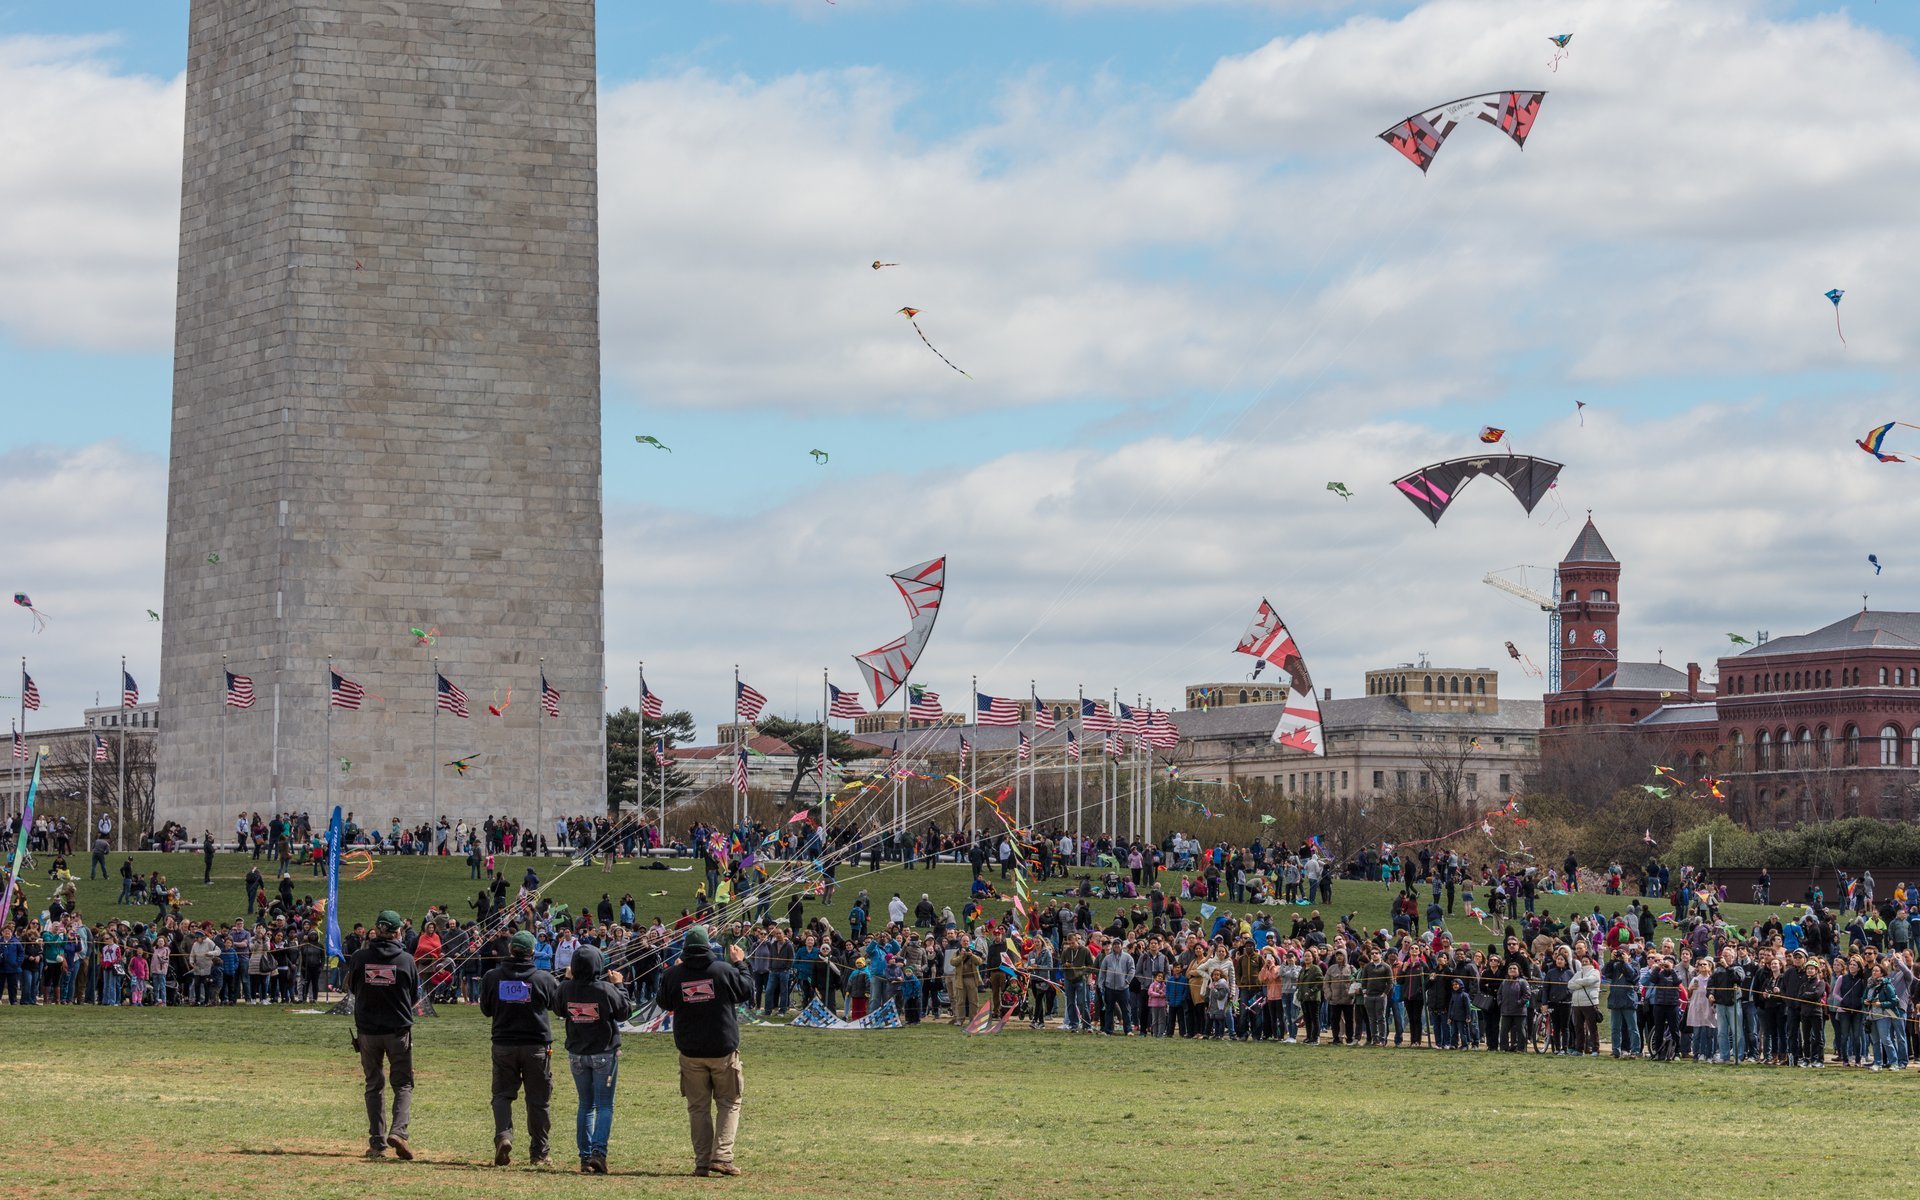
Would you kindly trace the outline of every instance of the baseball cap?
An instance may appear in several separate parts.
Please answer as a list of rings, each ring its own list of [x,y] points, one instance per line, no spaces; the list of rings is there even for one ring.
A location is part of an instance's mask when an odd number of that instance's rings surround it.
[[[381,910],[376,919],[376,925],[380,928],[392,931],[398,931],[402,925],[402,918],[395,910]]]
[[[520,930],[513,935],[510,942],[512,951],[516,954],[531,956],[536,946],[536,940],[533,934],[526,930]]]
[[[703,926],[695,925],[686,930],[684,941],[686,947],[710,948],[709,938],[706,930]]]

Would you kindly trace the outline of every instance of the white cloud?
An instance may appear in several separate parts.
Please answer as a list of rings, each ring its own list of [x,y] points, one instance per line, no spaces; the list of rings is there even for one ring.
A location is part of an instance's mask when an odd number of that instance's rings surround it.
[[[167,81],[118,73],[96,54],[111,43],[107,39],[0,37],[0,144],[0,230],[0,328],[27,345],[75,346],[95,350],[161,350],[171,345],[184,117],[184,78]]]

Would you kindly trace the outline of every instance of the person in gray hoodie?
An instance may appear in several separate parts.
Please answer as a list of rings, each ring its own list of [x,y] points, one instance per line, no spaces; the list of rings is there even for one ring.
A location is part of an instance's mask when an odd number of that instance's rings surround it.
[[[574,949],[567,978],[561,982],[551,1010],[565,1021],[565,1044],[578,1096],[576,1138],[582,1174],[607,1174],[606,1162],[620,1055],[620,1024],[632,1014],[628,994],[617,985],[624,982],[621,972],[604,970],[604,958],[599,948],[587,944]]]

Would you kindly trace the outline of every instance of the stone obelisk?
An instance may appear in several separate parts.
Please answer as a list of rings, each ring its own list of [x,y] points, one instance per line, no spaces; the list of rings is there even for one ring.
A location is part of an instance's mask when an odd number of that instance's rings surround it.
[[[192,0],[163,636],[157,815],[228,840],[238,812],[306,811],[321,828],[326,788],[364,826],[421,825],[437,810],[453,819],[603,811],[603,613],[594,0]],[[360,711],[335,710],[327,753],[328,663],[368,693]],[[434,755],[435,665],[470,697],[470,719],[439,713]],[[255,707],[225,712],[222,657],[255,685]],[[542,665],[562,715],[544,718],[539,693]]]

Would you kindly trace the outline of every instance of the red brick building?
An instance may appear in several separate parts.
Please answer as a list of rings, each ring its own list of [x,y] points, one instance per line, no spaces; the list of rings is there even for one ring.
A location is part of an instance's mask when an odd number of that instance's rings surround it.
[[[1718,775],[1733,819],[1760,828],[1859,815],[1902,821],[1920,816],[1920,613],[1861,611],[1807,634],[1776,638],[1718,660],[1718,686],[1703,685],[1699,666],[1690,662],[1685,673],[1664,664],[1620,660],[1621,565],[1589,520],[1560,566],[1562,690],[1544,697],[1543,755],[1572,731],[1603,732],[1660,743],[1663,754],[1686,758],[1699,774]]]

